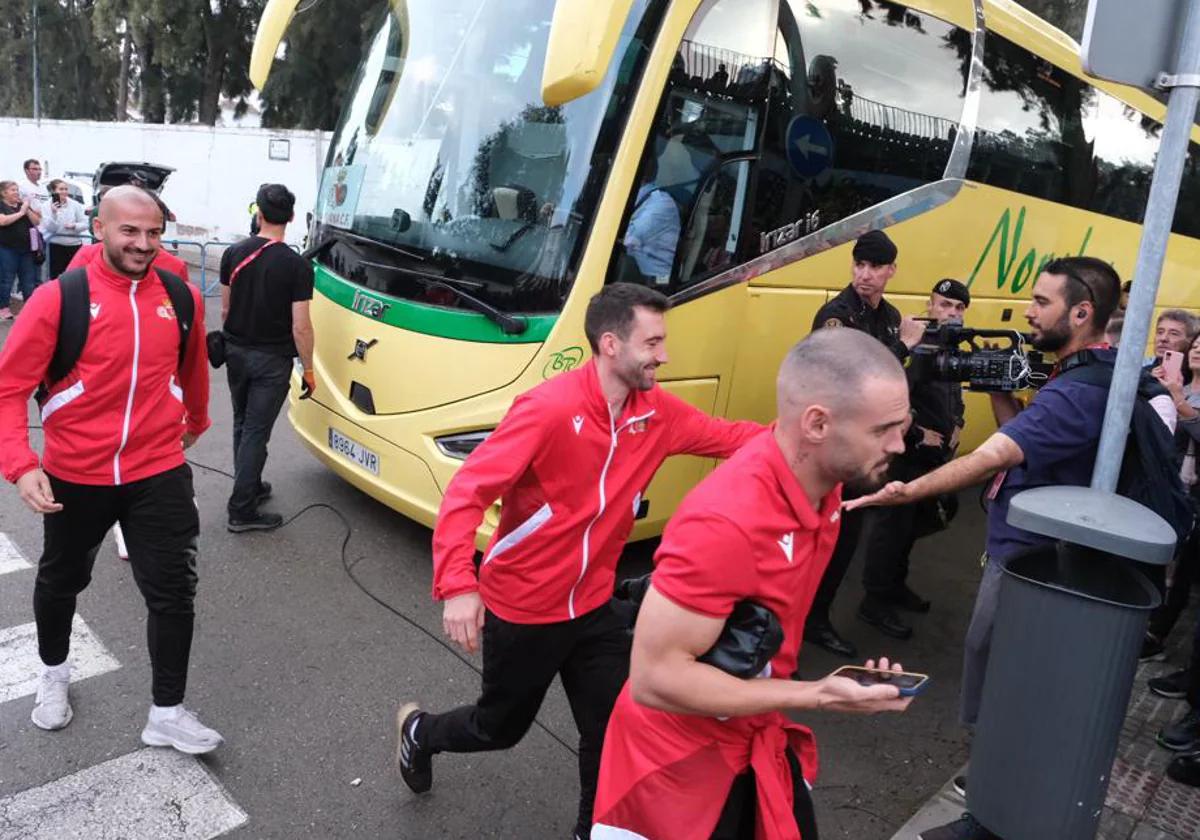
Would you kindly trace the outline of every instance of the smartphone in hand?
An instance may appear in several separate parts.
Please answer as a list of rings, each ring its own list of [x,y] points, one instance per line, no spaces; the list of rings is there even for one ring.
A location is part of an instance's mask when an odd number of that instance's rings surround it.
[[[1173,380],[1182,380],[1182,367],[1184,358],[1184,354],[1178,351],[1167,350],[1163,352],[1162,361],[1162,366],[1167,378]]]
[[[883,684],[896,685],[902,697],[914,696],[922,692],[929,683],[928,675],[916,673],[864,668],[860,666],[843,666],[834,672],[832,676],[842,676],[853,680],[864,686]]]

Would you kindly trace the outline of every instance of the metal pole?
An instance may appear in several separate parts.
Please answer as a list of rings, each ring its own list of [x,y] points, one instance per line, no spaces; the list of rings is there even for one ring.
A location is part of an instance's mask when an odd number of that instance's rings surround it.
[[[38,0],[32,0],[32,21],[33,27],[32,50],[33,109],[33,117],[35,121],[40,120],[41,113],[40,102],[40,84],[38,55],[39,27]]]
[[[1105,414],[1091,488],[1114,493],[1126,443],[1143,356],[1174,215],[1190,138],[1190,132],[1200,99],[1200,0],[1189,0],[1186,9],[1182,37],[1173,76],[1160,76],[1160,83],[1170,88],[1167,111],[1147,205],[1129,302]]]

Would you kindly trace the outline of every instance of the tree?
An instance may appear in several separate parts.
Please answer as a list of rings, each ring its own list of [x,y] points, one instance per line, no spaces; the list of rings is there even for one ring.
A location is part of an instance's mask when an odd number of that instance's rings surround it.
[[[285,56],[276,61],[262,95],[264,103],[263,124],[270,127],[300,127],[329,130],[334,128],[357,67],[381,18],[382,11],[377,0],[340,0],[336,3],[321,3],[296,15],[289,28],[284,44]]]
[[[110,115],[118,65],[112,43],[94,38],[92,32],[93,0],[38,0],[39,77],[42,116],[49,118],[102,118]],[[31,0],[0,0],[0,34],[10,61],[10,73],[0,86],[0,114],[33,116],[32,43],[33,29]]]

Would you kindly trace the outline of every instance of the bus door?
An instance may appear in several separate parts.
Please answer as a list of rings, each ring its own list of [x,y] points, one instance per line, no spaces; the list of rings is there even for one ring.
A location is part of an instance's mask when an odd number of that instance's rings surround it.
[[[724,415],[746,300],[746,289],[731,276],[745,255],[754,166],[761,143],[772,86],[779,78],[772,58],[778,3],[772,0],[717,0],[704,3],[691,21],[680,44],[641,159],[639,172],[617,240],[607,280],[641,283],[664,292],[673,302],[667,319],[669,363],[659,373],[663,387],[708,413]],[[713,460],[684,457],[668,460],[644,496],[650,507],[635,528],[634,538],[658,531],[686,492],[713,466]]]

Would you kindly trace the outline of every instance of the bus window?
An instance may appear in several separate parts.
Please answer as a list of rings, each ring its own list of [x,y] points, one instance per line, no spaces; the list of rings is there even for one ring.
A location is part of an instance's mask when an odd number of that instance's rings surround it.
[[[1071,74],[998,35],[989,32],[985,45],[985,64],[979,126],[967,175],[973,180],[1140,224],[1150,185],[1160,126],[1153,120]]]
[[[961,114],[967,67],[953,45],[971,42],[970,34],[950,24],[897,3],[874,0],[830,0],[817,4],[796,0],[783,0],[780,5],[773,64],[778,74],[770,102],[760,160],[756,166],[754,199],[747,238],[747,257],[757,256],[904,192],[943,177]]]
[[[773,70],[770,54],[776,10],[775,0],[708,0],[693,18],[673,63],[666,91],[644,154],[637,188],[631,200],[608,279],[645,283],[670,293],[694,284],[734,264],[739,248],[745,208],[751,185],[749,162],[758,146]]]

